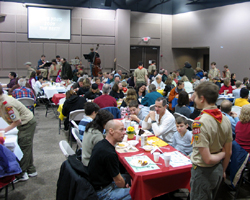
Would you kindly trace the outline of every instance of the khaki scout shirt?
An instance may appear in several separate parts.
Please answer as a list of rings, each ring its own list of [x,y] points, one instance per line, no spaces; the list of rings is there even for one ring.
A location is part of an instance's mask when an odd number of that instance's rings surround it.
[[[149,65],[148,69],[148,73],[151,73],[153,71],[151,70],[156,70],[156,66],[153,64],[154,65]]]
[[[191,160],[193,164],[203,167],[210,167],[214,166],[213,164],[207,165],[203,160],[200,154],[198,147],[202,147],[209,148],[211,154],[215,154],[221,151],[225,143],[232,142],[232,133],[231,124],[229,120],[226,116],[222,115],[223,116],[222,121],[221,123],[217,122],[212,116],[204,112],[199,120],[195,120],[193,124],[193,126],[195,122],[199,122],[201,123],[201,127],[197,130],[193,129],[193,138],[194,136],[193,145],[193,151],[191,156]],[[215,109],[218,107],[214,106],[209,106],[211,107],[204,108],[204,110],[209,109]],[[195,132],[197,133],[198,131],[198,134],[194,134]]]
[[[231,74],[229,70],[227,70],[225,74],[225,78],[230,78],[231,80]]]
[[[36,71],[34,68],[30,67],[27,68],[27,73],[26,78],[28,78],[29,79],[32,72],[32,71]]]
[[[218,68],[217,70],[216,66],[214,69],[210,69],[209,72],[208,76],[209,75],[211,75],[210,80],[211,80],[215,77],[216,77],[220,78],[221,76],[220,77],[220,72]]]
[[[56,65],[51,65],[49,70],[50,76],[57,76],[57,74],[61,67],[62,66],[58,64]]]
[[[15,99],[4,94],[3,94],[1,95],[0,96],[0,116],[9,124],[13,123],[15,121],[21,120],[21,125],[27,124],[33,117],[33,113],[27,108],[19,101]],[[5,106],[3,103],[5,100],[7,103]],[[8,114],[7,110],[11,111]]]
[[[138,67],[134,72],[134,77],[136,77],[136,82],[146,82],[145,77],[147,74],[147,70],[144,68],[141,69],[141,71]]]

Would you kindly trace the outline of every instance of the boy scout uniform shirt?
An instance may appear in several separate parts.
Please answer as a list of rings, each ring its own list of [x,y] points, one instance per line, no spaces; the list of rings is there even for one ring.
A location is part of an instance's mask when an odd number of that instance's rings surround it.
[[[219,69],[215,68],[214,69],[210,69],[209,71],[209,75],[211,75],[210,81],[211,80],[216,77],[220,78],[220,73]]]
[[[10,124],[16,121],[21,120],[21,124],[19,126],[27,124],[33,117],[33,113],[27,108],[19,101],[13,98],[3,94],[0,97],[0,116],[9,124]],[[2,103],[6,101],[8,103],[5,105]],[[7,110],[12,110],[9,114],[7,111]]]
[[[222,122],[220,123],[214,118],[210,115],[206,113],[203,113],[200,118],[199,120],[195,120],[193,124],[193,152],[191,156],[191,160],[193,164],[202,167],[211,167],[217,164],[206,164],[203,160],[198,148],[198,147],[202,147],[209,148],[209,150],[211,154],[215,154],[221,152],[223,147],[225,143],[232,142],[232,133],[231,124],[228,118],[222,114]],[[211,107],[209,107],[202,109],[204,110],[213,109],[217,109],[216,105]],[[199,128],[194,128],[194,127],[198,127]]]
[[[145,77],[146,74],[147,76],[147,70],[144,68],[141,69],[137,68],[134,73],[134,77],[136,77],[136,82],[146,82]]]

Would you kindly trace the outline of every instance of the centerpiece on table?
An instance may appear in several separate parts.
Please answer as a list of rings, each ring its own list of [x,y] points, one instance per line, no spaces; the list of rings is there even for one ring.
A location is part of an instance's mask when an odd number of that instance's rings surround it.
[[[128,136],[128,139],[133,139],[135,134],[135,130],[134,127],[130,126],[127,128],[126,134],[127,132]]]

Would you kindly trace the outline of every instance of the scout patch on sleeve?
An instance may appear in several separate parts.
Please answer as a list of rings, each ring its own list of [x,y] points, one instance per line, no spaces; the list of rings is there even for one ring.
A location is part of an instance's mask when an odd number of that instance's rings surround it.
[[[199,135],[195,135],[194,138],[195,143],[198,144],[201,142],[201,139]]]
[[[7,112],[11,111],[13,108],[14,107],[10,106],[5,108]]]
[[[15,114],[11,114],[10,117],[13,121],[16,117]]]
[[[199,134],[201,132],[200,129],[202,125],[202,123],[198,121],[194,121],[192,125],[192,133],[195,134]]]

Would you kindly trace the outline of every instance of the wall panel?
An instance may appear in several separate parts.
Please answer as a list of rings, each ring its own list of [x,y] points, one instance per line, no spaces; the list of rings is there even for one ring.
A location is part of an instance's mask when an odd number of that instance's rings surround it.
[[[81,32],[81,19],[79,18],[72,18],[71,34],[79,34],[80,36]]]
[[[1,42],[2,41],[11,42],[15,42],[15,36],[16,38],[15,33],[0,33]]]
[[[56,54],[55,45],[54,43],[44,43],[44,53],[46,56],[46,61],[51,61],[51,60],[56,58]]]
[[[30,62],[32,62],[32,66],[36,67],[34,68],[36,69],[38,65],[38,61],[41,57],[42,54],[44,54],[43,44],[41,43],[30,43],[29,46]]]
[[[15,32],[15,17],[17,16],[13,15],[8,15],[4,18],[4,22],[1,22],[0,25],[0,32]]]
[[[27,33],[27,16],[25,15],[17,15],[16,22],[17,20],[16,27],[16,32],[19,33],[17,32],[23,33]]]
[[[114,34],[115,22],[110,20],[98,20],[82,19],[82,35],[92,35],[109,36],[114,36]]]
[[[30,58],[29,53],[29,43],[17,43],[17,68],[20,69],[25,68],[25,66],[23,64],[26,62],[30,61],[29,58]]]
[[[63,58],[63,57],[67,59],[67,60],[71,59],[67,56],[69,56],[69,53],[68,44],[56,44],[56,55],[60,55],[61,58]]]
[[[93,36],[82,36],[82,43],[91,44],[115,44],[115,38],[113,37],[109,37]]]
[[[13,42],[3,42],[2,45],[2,50],[3,50],[2,54],[4,59],[3,60],[3,68],[6,69],[10,68],[11,69],[16,69],[16,44]]]
[[[79,44],[69,44],[69,62],[71,58],[72,59],[73,59],[77,56],[81,59],[82,59],[81,50],[81,45]]]

